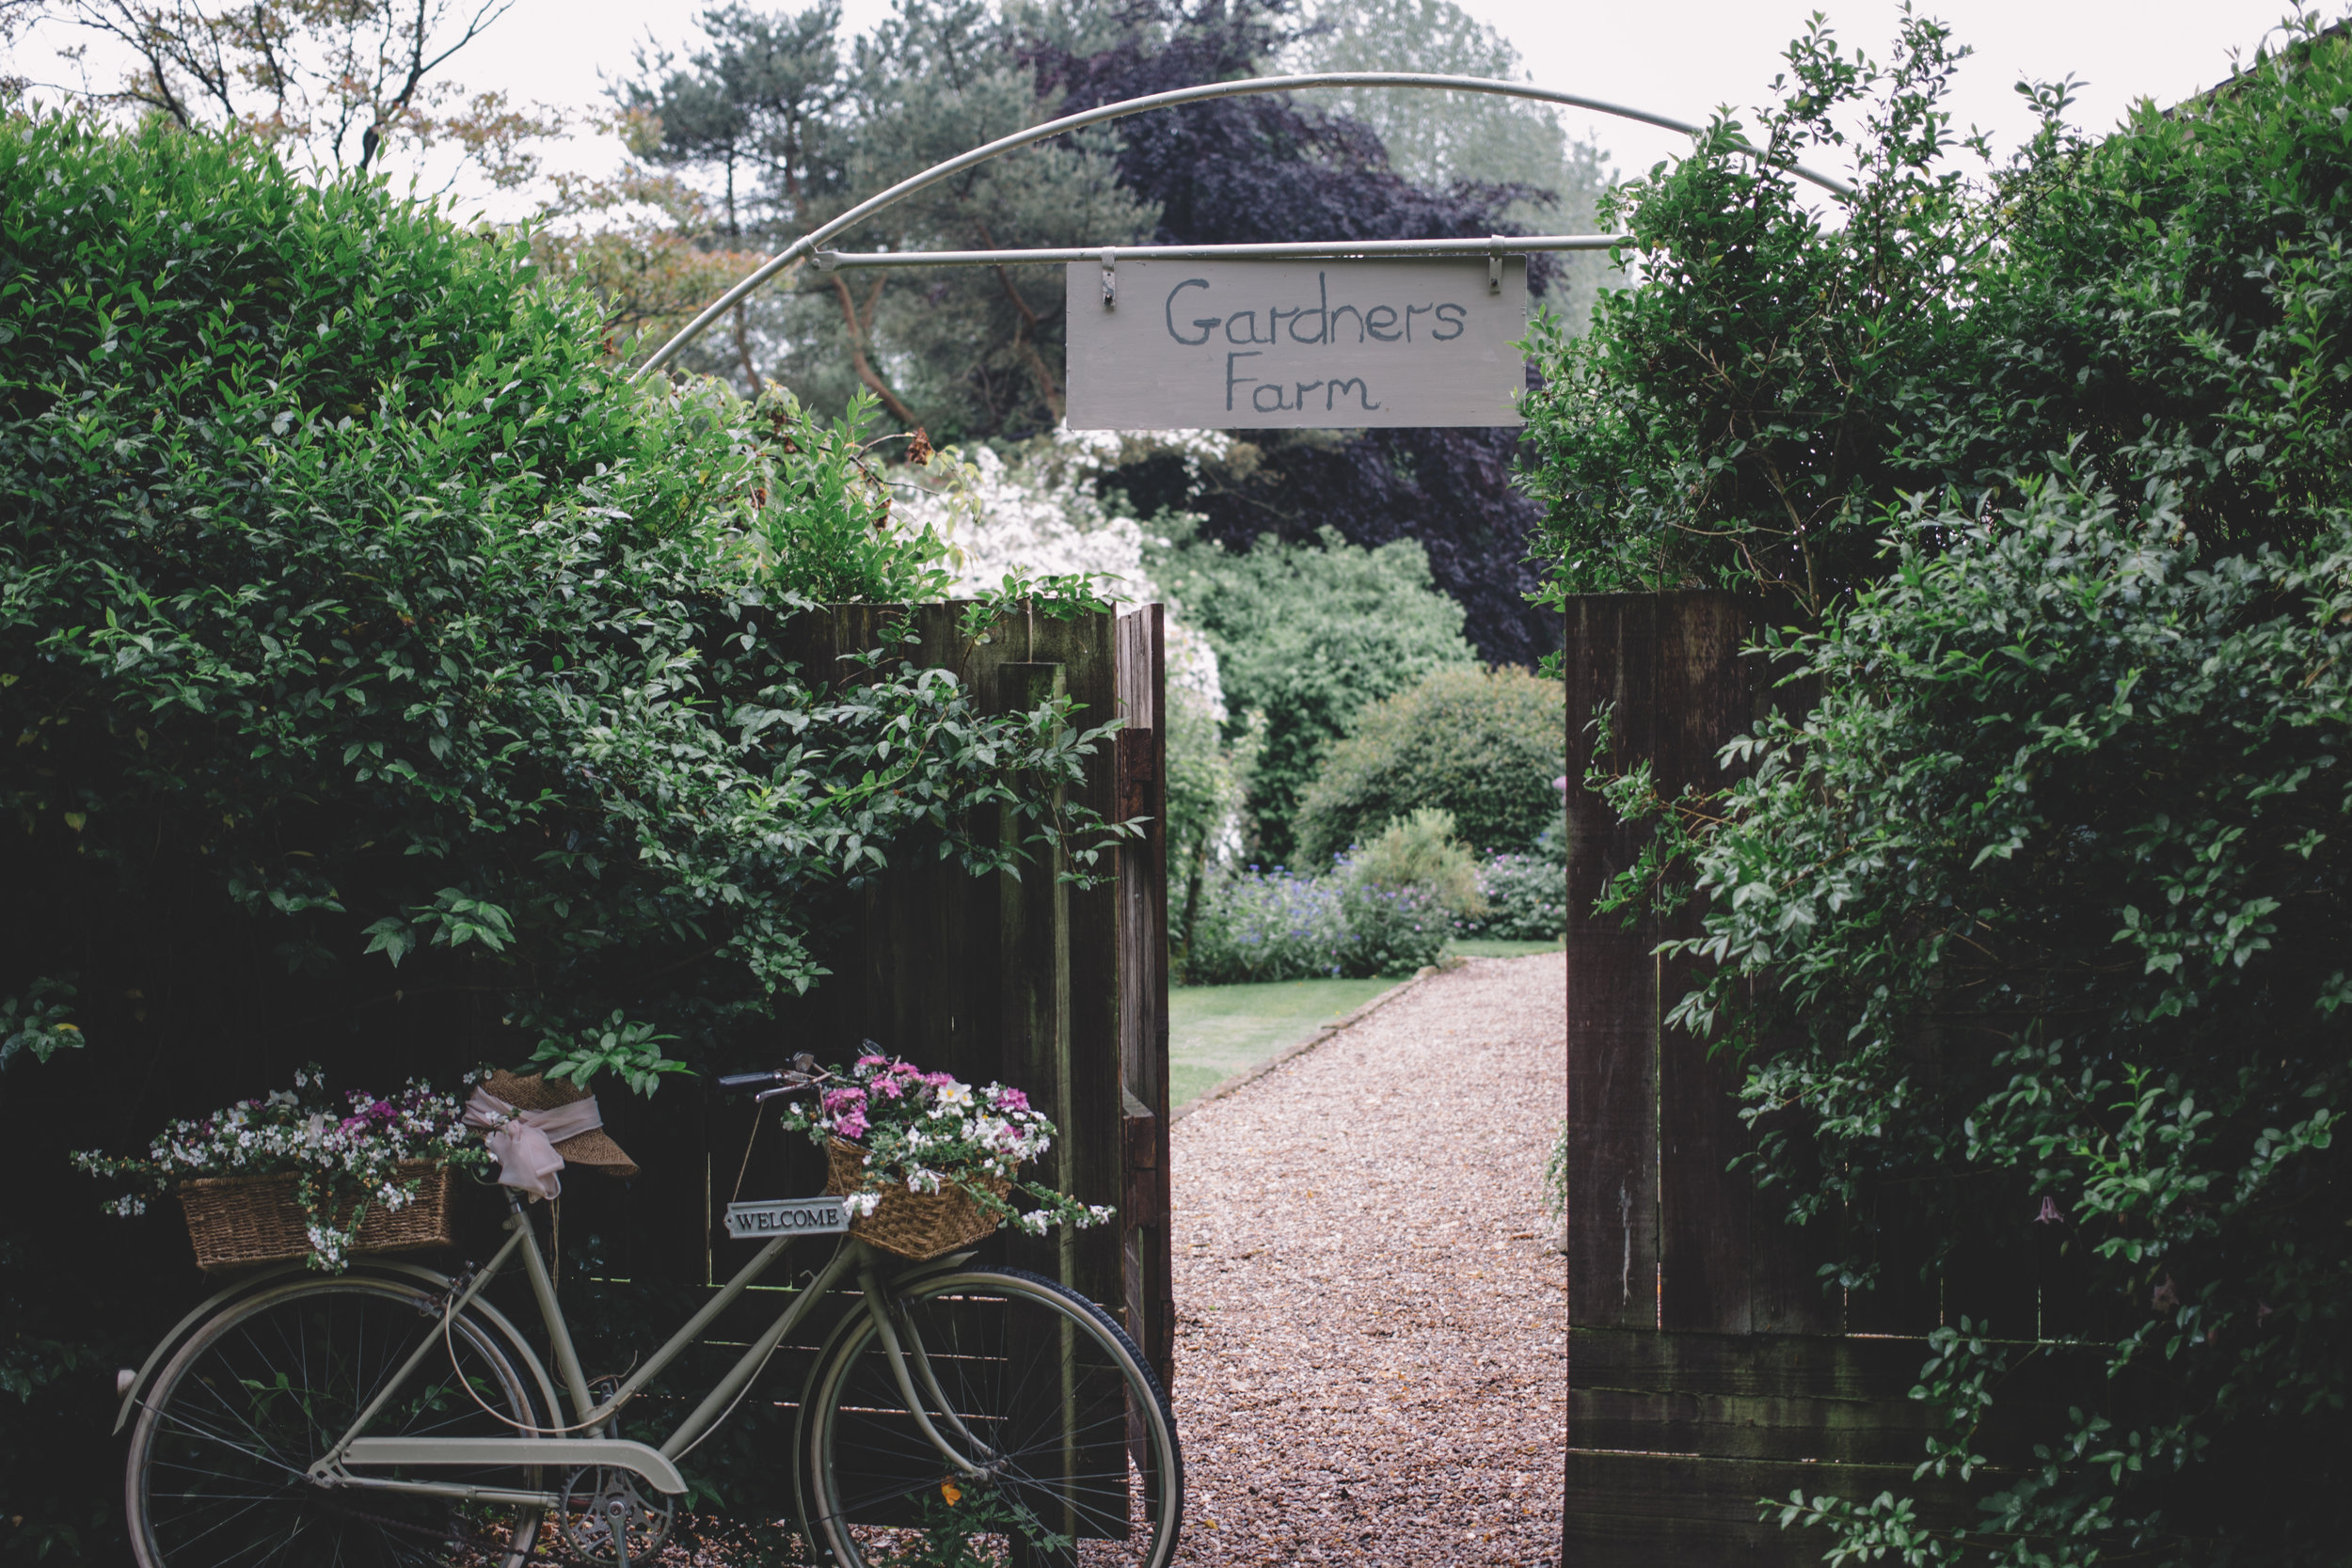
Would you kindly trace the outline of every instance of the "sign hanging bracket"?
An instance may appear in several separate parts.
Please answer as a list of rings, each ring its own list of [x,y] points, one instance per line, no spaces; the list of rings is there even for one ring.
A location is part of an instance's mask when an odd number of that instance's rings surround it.
[[[1101,282],[1103,306],[1106,309],[1114,309],[1116,306],[1117,284],[1115,253],[1116,246],[1104,246],[1101,254],[1102,277]]]
[[[1497,235],[1489,235],[1487,284],[1490,294],[1501,294],[1502,287],[1502,272],[1504,257],[1502,249],[1505,237]]]

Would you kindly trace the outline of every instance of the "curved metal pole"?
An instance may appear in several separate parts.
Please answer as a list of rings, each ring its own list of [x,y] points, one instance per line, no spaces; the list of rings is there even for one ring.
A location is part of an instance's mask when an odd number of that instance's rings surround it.
[[[769,279],[810,258],[818,247],[869,216],[958,173],[1018,149],[1076,130],[1155,109],[1225,98],[1275,93],[1313,87],[1395,87],[1463,91],[1551,103],[1621,118],[1694,136],[1703,134],[1699,126],[1622,105],[1533,85],[1473,77],[1411,72],[1311,72],[1207,84],[1127,100],[1057,119],[998,138],[897,183],[797,240],[728,290],[659,349],[630,378],[633,383],[663,366],[722,315]],[[1790,171],[1834,195],[1851,196],[1852,187],[1797,164]]]

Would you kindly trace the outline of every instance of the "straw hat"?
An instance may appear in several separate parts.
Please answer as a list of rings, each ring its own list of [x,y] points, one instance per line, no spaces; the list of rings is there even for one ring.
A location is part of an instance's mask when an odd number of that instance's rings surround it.
[[[590,1091],[567,1080],[551,1082],[539,1072],[519,1076],[498,1069],[480,1086],[484,1091],[518,1110],[549,1110],[590,1098]],[[580,1165],[624,1178],[637,1175],[640,1168],[603,1129],[596,1128],[552,1145],[568,1165]]]

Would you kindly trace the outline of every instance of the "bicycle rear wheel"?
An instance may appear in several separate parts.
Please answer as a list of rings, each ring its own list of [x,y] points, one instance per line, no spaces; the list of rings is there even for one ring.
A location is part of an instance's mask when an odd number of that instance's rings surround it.
[[[982,1472],[977,1480],[943,1456],[915,1423],[870,1315],[853,1309],[820,1361],[801,1413],[798,1467],[803,1519],[810,1537],[839,1568],[868,1568],[927,1546],[940,1560],[1005,1564],[1009,1567],[1164,1568],[1174,1557],[1183,1506],[1182,1459],[1168,1400],[1131,1338],[1101,1308],[1059,1284],[1019,1269],[950,1272],[914,1282],[894,1297],[891,1311],[923,1412],[938,1433]]]
[[[140,1568],[517,1568],[531,1553],[541,1521],[538,1508],[318,1485],[305,1474],[420,1343],[444,1335],[439,1301],[420,1282],[357,1275],[294,1280],[229,1306],[197,1330],[158,1373],[134,1430],[126,1476],[126,1509]],[[448,1349],[436,1345],[367,1431],[373,1436],[505,1436],[534,1418],[532,1394],[499,1335],[469,1314],[449,1325]],[[478,1472],[438,1468],[429,1479],[536,1491],[541,1484],[536,1467]]]

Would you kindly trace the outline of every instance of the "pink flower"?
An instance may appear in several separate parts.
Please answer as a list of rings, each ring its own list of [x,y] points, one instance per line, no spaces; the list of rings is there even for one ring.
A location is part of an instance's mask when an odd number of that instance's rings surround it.
[[[2040,1211],[2032,1223],[2040,1224],[2061,1223],[2064,1217],[2058,1209],[2052,1197],[2045,1196],[2042,1200]]]
[[[945,1087],[957,1082],[951,1075],[942,1071],[919,1075],[920,1082],[932,1088]]]
[[[902,1097],[903,1089],[900,1081],[895,1077],[885,1075],[876,1079],[870,1085],[872,1093],[882,1098],[895,1101]]]
[[[834,1132],[843,1138],[853,1141],[863,1136],[869,1127],[862,1109],[853,1109],[837,1118],[834,1123]]]
[[[859,1057],[855,1065],[860,1069],[885,1066],[888,1059],[879,1054],[869,1054]]]
[[[998,1091],[996,1101],[999,1107],[1008,1112],[1021,1112],[1030,1109],[1030,1103],[1025,1092],[1015,1088],[1005,1088]]]
[[[850,1086],[827,1090],[822,1098],[822,1108],[825,1114],[831,1115],[853,1108],[861,1113],[865,1105],[865,1090]]]
[[[910,1078],[916,1078],[921,1076],[916,1069],[911,1064],[901,1061],[893,1064],[890,1070],[894,1073]]]

